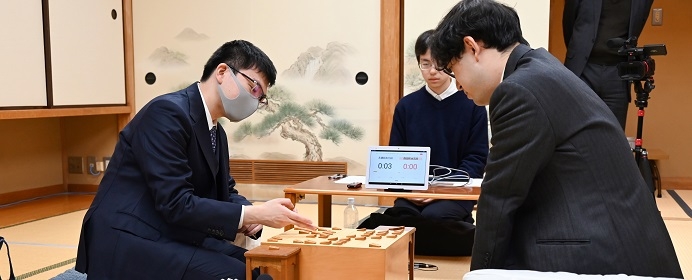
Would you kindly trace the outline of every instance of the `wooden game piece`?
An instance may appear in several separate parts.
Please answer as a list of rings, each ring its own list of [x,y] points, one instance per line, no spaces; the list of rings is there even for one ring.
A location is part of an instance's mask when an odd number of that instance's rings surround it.
[[[349,234],[351,235],[346,235],[347,238],[353,238],[357,236],[354,234]]]
[[[332,230],[343,230],[341,228],[337,227],[332,227]]]
[[[388,235],[385,237],[390,238],[395,238],[398,236],[396,235]]]
[[[312,240],[306,240],[305,239],[304,244],[316,244],[316,242]]]
[[[325,245],[329,245],[333,242],[329,241],[323,241],[321,242],[320,243],[320,244]]]
[[[327,239],[331,241],[335,241],[339,238],[337,237],[331,237]]]
[[[306,230],[299,230],[299,234],[309,234],[310,232]]]
[[[362,236],[360,237],[355,237],[355,240],[360,240],[361,241],[366,239],[366,237]]]
[[[366,231],[366,228],[358,228],[357,231]]]
[[[301,240],[296,239],[292,241],[294,242],[292,243],[305,243]]]
[[[268,249],[271,250],[278,250],[281,248],[277,246],[269,246]]]
[[[376,236],[372,236],[369,238],[374,239],[380,239],[383,237],[380,235],[374,235]]]
[[[375,243],[371,243],[370,245],[369,243],[369,247],[373,247],[378,248],[382,246],[380,245]]]
[[[316,234],[311,234],[306,236],[308,238],[315,238],[316,236]]]

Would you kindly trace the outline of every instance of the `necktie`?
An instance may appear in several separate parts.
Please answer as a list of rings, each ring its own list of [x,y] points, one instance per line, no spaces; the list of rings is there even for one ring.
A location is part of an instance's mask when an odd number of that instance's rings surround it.
[[[216,145],[217,129],[214,125],[210,131],[211,141],[212,146],[212,150],[215,154],[216,150]]]

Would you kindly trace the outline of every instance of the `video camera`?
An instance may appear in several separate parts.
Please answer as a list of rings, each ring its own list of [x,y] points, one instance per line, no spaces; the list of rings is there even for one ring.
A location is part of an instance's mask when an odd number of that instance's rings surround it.
[[[626,40],[621,38],[616,38],[608,40],[607,45],[610,48],[618,48],[618,54],[622,56],[627,56],[628,58],[626,62],[622,62],[617,65],[618,73],[623,80],[634,81],[642,81],[652,77],[655,71],[655,60],[650,57],[654,55],[667,55],[667,50],[665,44],[655,44],[645,45],[642,47],[637,47],[637,37],[632,37]]]

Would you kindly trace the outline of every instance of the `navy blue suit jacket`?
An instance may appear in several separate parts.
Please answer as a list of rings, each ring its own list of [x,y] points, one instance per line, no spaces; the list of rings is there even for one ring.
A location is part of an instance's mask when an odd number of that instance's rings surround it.
[[[233,240],[237,232],[243,205],[252,204],[234,189],[235,182],[229,174],[228,147],[226,135],[222,127],[218,126],[217,155],[212,151],[210,134],[200,93],[197,84],[193,84],[185,89],[157,97],[141,109],[134,118],[120,133],[114,153],[92,204],[84,218],[79,244],[76,269],[98,279],[134,279],[180,279],[195,251],[204,248],[220,252],[230,248],[223,248],[232,245],[222,239]]]

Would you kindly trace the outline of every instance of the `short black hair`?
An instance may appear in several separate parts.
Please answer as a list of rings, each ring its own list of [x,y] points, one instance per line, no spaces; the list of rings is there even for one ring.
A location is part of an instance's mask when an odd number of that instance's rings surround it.
[[[434,31],[434,30],[431,29],[426,31],[421,34],[420,34],[415,43],[415,45],[414,49],[417,61],[420,63],[420,56],[426,53],[430,48],[430,38]]]
[[[216,50],[205,64],[202,76],[201,81],[205,81],[209,79],[219,64],[224,63],[236,69],[251,69],[255,68],[264,75],[268,82],[268,87],[274,85],[276,79],[277,71],[273,63],[263,51],[251,43],[243,40],[234,40],[224,44]]]
[[[459,58],[464,49],[463,37],[469,36],[483,43],[485,48],[494,48],[501,52],[505,50],[516,43],[528,44],[522,35],[519,17],[514,9],[493,0],[462,0],[452,8],[437,26],[431,40],[431,52],[437,66],[446,67],[455,58]]]

